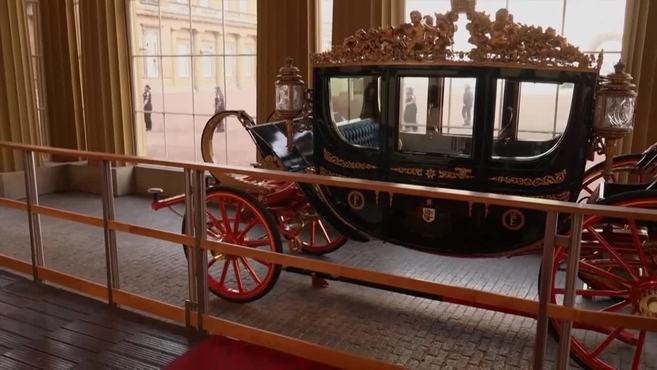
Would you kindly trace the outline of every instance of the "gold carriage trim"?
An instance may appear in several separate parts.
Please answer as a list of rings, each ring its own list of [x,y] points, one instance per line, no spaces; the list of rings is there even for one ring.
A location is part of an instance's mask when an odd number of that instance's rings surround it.
[[[437,179],[452,179],[465,180],[475,178],[472,174],[472,170],[465,168],[457,167],[452,170],[440,170],[432,169],[414,168],[396,167],[392,167],[391,171],[403,174],[411,175],[421,177],[425,177],[430,180]]]
[[[563,171],[557,172],[552,175],[548,175],[540,177],[532,178],[526,178],[503,176],[490,177],[489,180],[496,182],[507,184],[536,187],[553,185],[561,183],[565,180],[566,174],[567,172],[565,168]]]
[[[352,169],[376,169],[376,166],[366,163],[349,161],[340,158],[328,151],[329,150],[323,149],[323,156],[326,161],[340,167]]]
[[[530,197],[536,198],[553,200],[564,201],[569,201],[570,199],[570,191],[564,191],[559,193],[542,195],[533,195]]]
[[[602,53],[597,57],[585,54],[571,44],[552,27],[543,28],[514,22],[513,17],[506,9],[499,9],[495,15],[495,19],[491,20],[485,12],[467,11],[468,21],[466,28],[470,35],[468,42],[475,46],[469,51],[453,52],[454,37],[457,27],[458,13],[452,11],[442,14],[434,13],[435,19],[430,15],[423,16],[419,11],[411,11],[411,23],[404,23],[396,27],[387,27],[371,28],[367,31],[360,29],[353,35],[345,38],[341,45],[336,45],[329,51],[310,55],[314,65],[328,65],[370,63],[441,63],[446,61],[469,63],[509,63],[550,67],[566,67],[591,70],[600,69],[602,62]]]

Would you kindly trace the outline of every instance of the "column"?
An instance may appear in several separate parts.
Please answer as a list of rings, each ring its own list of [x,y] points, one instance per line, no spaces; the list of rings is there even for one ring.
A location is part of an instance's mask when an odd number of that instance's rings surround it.
[[[127,17],[127,5],[125,1],[110,1],[80,0],[80,24],[82,59],[82,82],[87,132],[87,150],[131,155],[135,154],[135,134],[134,117],[132,113],[132,99]]]
[[[333,0],[333,18],[332,41],[332,45],[341,44],[345,38],[354,34],[357,30],[362,28],[366,30],[371,27],[390,26],[396,26],[402,23],[404,19],[404,0]]]
[[[34,90],[34,82],[31,72],[31,63],[25,13],[25,5],[23,1],[7,0],[0,0],[0,141],[9,141],[30,144],[38,144],[36,109]],[[0,149],[0,172],[18,171],[22,169],[22,153]]]
[[[314,43],[314,32],[311,33],[309,22],[309,15],[312,5],[309,0],[292,0],[282,1],[258,0],[257,49],[257,122],[263,122],[274,109],[274,84],[278,70],[284,64],[287,57],[293,58],[295,64],[301,71],[305,82],[308,83],[309,51],[313,50],[310,43]]]
[[[49,132],[50,142],[52,146],[70,149],[86,149],[82,106],[81,85],[76,34],[74,0],[61,0],[59,1],[44,1],[40,2],[42,18],[42,27],[44,78],[45,91],[48,104],[47,114],[49,125]],[[53,160],[75,160],[70,157],[53,157]]]
[[[632,75],[637,86],[638,97],[637,101],[634,132],[623,140],[621,152],[640,152],[657,141],[657,127],[654,123],[657,119],[657,107],[654,103],[657,99],[657,50],[653,47],[657,42],[657,3],[645,1],[627,1],[623,47],[623,59],[627,64],[626,70]]]

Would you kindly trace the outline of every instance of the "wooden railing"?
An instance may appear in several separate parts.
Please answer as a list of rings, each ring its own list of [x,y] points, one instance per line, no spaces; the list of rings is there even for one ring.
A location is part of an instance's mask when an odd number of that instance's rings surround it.
[[[31,238],[32,262],[28,263],[0,254],[0,266],[31,275],[38,281],[47,281],[69,288],[115,305],[120,305],[186,324],[197,329],[225,335],[338,367],[358,369],[391,369],[397,366],[359,355],[334,349],[224,320],[208,313],[207,254],[198,251],[207,250],[254,258],[263,261],[351,279],[376,286],[393,288],[458,304],[498,310],[535,318],[538,322],[534,352],[534,369],[542,369],[547,339],[548,318],[562,320],[561,336],[568,339],[573,322],[596,325],[603,321],[610,327],[657,331],[657,318],[576,309],[572,306],[575,294],[574,278],[577,274],[577,257],[568,261],[566,291],[563,305],[548,303],[548,294],[542,294],[538,301],[442,284],[306,258],[253,249],[232,244],[207,240],[205,229],[205,173],[209,170],[255,177],[435,198],[537,210],[547,213],[546,229],[543,244],[542,275],[540,281],[542,291],[547,291],[551,285],[554,252],[556,241],[569,243],[573,256],[579,256],[581,225],[584,215],[610,216],[641,220],[657,221],[657,211],[653,210],[582,204],[469,191],[306,174],[187,162],[181,162],[25,145],[0,141],[0,147],[24,152],[27,198],[25,202],[0,197],[0,206],[27,211]],[[111,177],[112,162],[159,165],[185,169],[186,212],[193,220],[185,235],[114,221],[113,191]],[[193,247],[188,267],[189,299],[185,307],[174,306],[125,291],[119,287],[115,231],[128,233]],[[39,205],[35,177],[34,152],[89,159],[100,163],[103,188],[103,218],[95,217]],[[39,214],[103,228],[105,232],[105,247],[107,266],[107,285],[99,284],[47,268],[43,264]],[[570,239],[556,234],[556,221],[559,214],[571,214],[573,226]],[[561,341],[558,356],[558,368],[566,368],[570,341]]]

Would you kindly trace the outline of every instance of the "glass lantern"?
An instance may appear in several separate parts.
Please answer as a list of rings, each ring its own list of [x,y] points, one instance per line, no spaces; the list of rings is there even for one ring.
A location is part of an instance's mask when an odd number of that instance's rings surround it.
[[[612,176],[612,165],[615,143],[624,136],[633,130],[634,120],[635,106],[637,95],[631,76],[623,71],[625,66],[620,60],[614,67],[615,71],[602,79],[597,94],[596,99],[594,119],[594,126],[595,132],[599,139],[604,139],[604,143],[599,154],[605,154],[605,166],[603,172],[603,177],[608,181],[613,181]]]
[[[275,84],[275,91],[276,95],[275,106],[276,111],[281,118],[286,119],[292,119],[298,116],[302,110],[304,103],[305,85],[297,67],[293,65],[293,59],[287,58],[285,66],[280,68]]]
[[[600,86],[596,99],[594,127],[598,135],[608,140],[616,140],[621,138],[633,129],[636,98],[635,86],[632,82],[632,78],[629,74],[624,72],[625,65],[620,62],[614,66],[615,72],[607,76]]]

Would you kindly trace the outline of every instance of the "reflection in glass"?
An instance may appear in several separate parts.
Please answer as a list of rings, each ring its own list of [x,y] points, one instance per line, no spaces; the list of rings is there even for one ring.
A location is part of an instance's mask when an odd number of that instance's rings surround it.
[[[380,144],[380,78],[376,76],[359,76],[355,77],[334,77],[329,80],[330,110],[330,118],[337,133],[344,141],[355,146],[378,148]]]
[[[634,104],[635,99],[627,96],[608,96],[606,100],[606,112],[607,120],[612,127],[623,128],[631,128],[633,124]]]
[[[474,92],[476,88],[476,78],[416,77],[401,77],[400,82],[399,129],[397,149],[406,152],[429,153],[459,155],[472,155],[472,132],[474,108]]]

